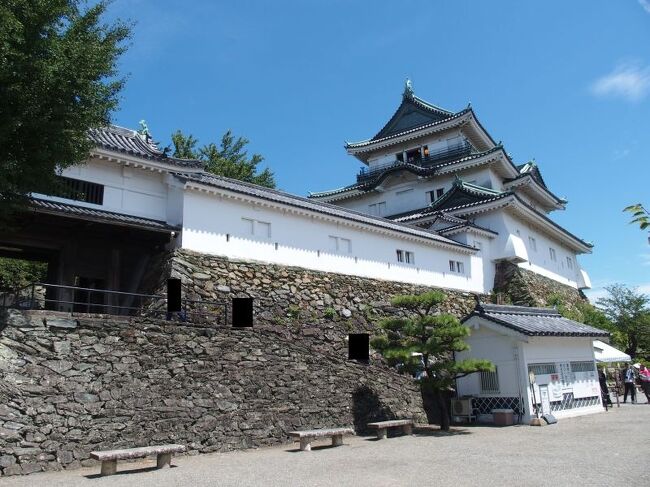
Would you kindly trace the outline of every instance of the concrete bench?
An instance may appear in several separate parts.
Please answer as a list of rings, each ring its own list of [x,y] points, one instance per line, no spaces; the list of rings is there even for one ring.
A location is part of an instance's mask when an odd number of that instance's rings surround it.
[[[166,465],[170,465],[172,453],[185,452],[186,446],[175,444],[164,445],[105,451],[94,451],[89,454],[91,458],[101,461],[101,476],[116,474],[117,460],[126,459],[142,458],[151,455],[157,454],[157,468],[162,468]]]
[[[339,428],[321,429],[289,432],[289,435],[296,441],[300,441],[300,451],[311,451],[311,441],[316,438],[331,437],[333,446],[339,446],[343,444],[343,436],[354,434],[354,429],[346,427],[344,428]]]
[[[414,424],[414,420],[387,420],[389,421],[374,422],[367,425],[369,429],[376,429],[377,439],[385,439],[387,436],[387,428],[399,427],[403,428],[403,432],[408,435],[412,434]]]

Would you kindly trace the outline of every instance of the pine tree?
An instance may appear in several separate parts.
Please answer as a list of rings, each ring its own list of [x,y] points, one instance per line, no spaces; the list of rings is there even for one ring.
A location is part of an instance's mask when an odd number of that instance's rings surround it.
[[[198,159],[206,162],[206,170],[214,174],[252,183],[271,188],[275,188],[275,181],[273,173],[267,168],[257,173],[257,167],[264,159],[260,154],[254,154],[249,158],[245,148],[249,140],[242,137],[235,138],[230,129],[222,136],[220,144],[210,143],[197,149],[198,140],[191,135],[186,136],[178,129],[172,136],[172,141],[174,148],[173,156],[177,157]]]
[[[401,372],[419,376],[423,390],[432,394],[435,398],[441,414],[441,430],[449,430],[450,424],[447,400],[449,391],[453,389],[456,379],[481,371],[493,371],[494,367],[488,360],[470,359],[454,361],[453,353],[468,350],[469,346],[464,340],[469,334],[469,329],[465,326],[453,315],[440,313],[439,306],[446,298],[445,293],[438,291],[431,291],[418,295],[402,295],[394,297],[391,301],[391,305],[404,311],[406,316],[385,318],[379,321],[380,333],[372,339],[371,345],[385,357],[391,365],[397,366]]]

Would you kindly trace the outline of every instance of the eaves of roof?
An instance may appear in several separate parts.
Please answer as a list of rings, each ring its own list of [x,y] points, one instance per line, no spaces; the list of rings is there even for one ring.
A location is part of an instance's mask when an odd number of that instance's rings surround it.
[[[423,167],[408,163],[397,164],[377,174],[377,176],[362,183],[353,184],[345,187],[327,191],[309,193],[309,198],[320,198],[343,194],[348,192],[359,191],[370,191],[382,182],[391,174],[401,171],[407,171],[418,176],[429,177],[434,175],[442,169],[446,170],[456,165],[465,163],[503,150],[502,146],[497,146],[489,150],[473,154],[451,161],[446,162],[428,167]],[[504,152],[508,161],[512,163]]]
[[[125,226],[141,228],[161,232],[178,231],[180,227],[167,224],[166,222],[147,218],[124,214],[55,201],[32,197],[30,200],[32,210],[38,213],[49,214],[88,221],[94,221],[99,223],[114,224]]]
[[[482,318],[527,336],[579,337],[608,337],[609,333],[600,329],[562,317],[554,308],[529,308],[522,306],[508,306],[479,304],[472,314],[462,320],[464,322],[474,316]]]
[[[447,118],[419,126],[385,137],[376,139],[372,139],[356,142],[346,143],[345,148],[349,150],[360,149],[382,143],[383,142],[428,129],[448,122],[459,118],[471,111],[471,109],[467,108],[451,115]]]
[[[97,129],[92,129],[88,131],[88,135],[91,140],[97,147],[110,151],[128,155],[142,159],[154,161],[181,168],[192,169],[201,169],[206,165],[202,161],[191,159],[184,159],[167,156],[165,151],[160,150],[156,144],[152,141],[139,134],[137,131],[113,125]]]
[[[556,203],[559,207],[563,207],[567,203],[566,199],[558,197],[553,193],[544,185],[540,184],[540,183],[531,173],[527,172],[513,178],[511,178],[504,180],[504,184],[507,185],[516,186],[526,184],[530,184],[535,186],[537,190],[545,194]]]
[[[445,212],[457,212],[468,209],[477,209],[481,207],[506,198],[511,198],[511,201],[506,201],[505,204],[509,204],[515,202],[524,208],[538,218],[549,224],[562,234],[578,243],[586,249],[594,248],[592,244],[581,239],[564,228],[552,220],[547,216],[537,210],[521,199],[519,196],[512,192],[504,192],[502,195],[492,198],[464,205],[444,209]],[[399,219],[400,222],[411,221],[422,216],[414,216],[410,218]],[[428,214],[435,213],[433,209]],[[466,214],[461,211],[461,214]]]

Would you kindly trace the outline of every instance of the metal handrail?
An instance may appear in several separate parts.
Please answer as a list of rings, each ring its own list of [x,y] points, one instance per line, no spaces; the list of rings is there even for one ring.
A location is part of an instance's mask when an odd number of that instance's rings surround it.
[[[92,288],[35,282],[34,282],[13,292],[14,298],[12,305],[7,305],[7,292],[3,296],[2,308],[37,309],[45,309],[60,308],[64,306],[73,308],[65,310],[73,313],[83,313],[74,307],[86,307],[86,312],[90,314],[93,309],[101,310],[100,314],[136,316],[164,315],[169,320],[175,313],[168,313],[165,305],[167,301],[166,296]],[[223,324],[226,324],[228,315],[226,303],[222,301],[191,300],[186,298],[181,298],[182,311],[176,315],[183,321],[189,321],[189,317],[202,317],[206,319],[211,319],[223,314]],[[39,287],[73,291],[72,299],[58,296],[54,299],[47,297],[37,297],[35,290]],[[107,303],[106,297],[114,295],[124,297],[134,297],[139,299],[139,306],[130,306],[118,303]],[[86,300],[82,301],[75,300],[74,291],[87,292]],[[93,294],[104,296],[103,302],[93,302],[91,298]],[[199,309],[206,306],[220,308],[220,313]]]
[[[387,170],[395,167],[412,165],[421,168],[427,168],[435,165],[443,161],[460,156],[465,156],[471,154],[474,148],[468,141],[456,147],[443,149],[432,152],[427,157],[405,161],[396,160],[371,167],[363,167],[357,176],[357,182],[371,178]]]

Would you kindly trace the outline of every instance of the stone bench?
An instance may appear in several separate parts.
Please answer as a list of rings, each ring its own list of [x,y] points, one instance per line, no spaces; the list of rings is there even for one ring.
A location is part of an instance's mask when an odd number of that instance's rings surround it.
[[[414,424],[414,420],[389,420],[378,422],[368,423],[368,428],[372,429],[376,429],[377,439],[385,439],[387,436],[387,428],[399,427],[403,428],[403,432],[408,435],[412,434]]]
[[[101,476],[116,474],[117,460],[126,459],[142,458],[151,455],[157,454],[157,468],[162,468],[166,465],[170,465],[172,453],[185,452],[186,446],[175,444],[169,444],[155,446],[124,449],[105,451],[94,451],[89,454],[91,458],[101,461]]]
[[[343,444],[343,436],[354,434],[354,429],[346,427],[344,428],[339,428],[321,429],[289,432],[289,435],[296,441],[300,441],[300,451],[311,451],[311,441],[316,438],[328,437],[332,437],[332,446],[339,446]]]

